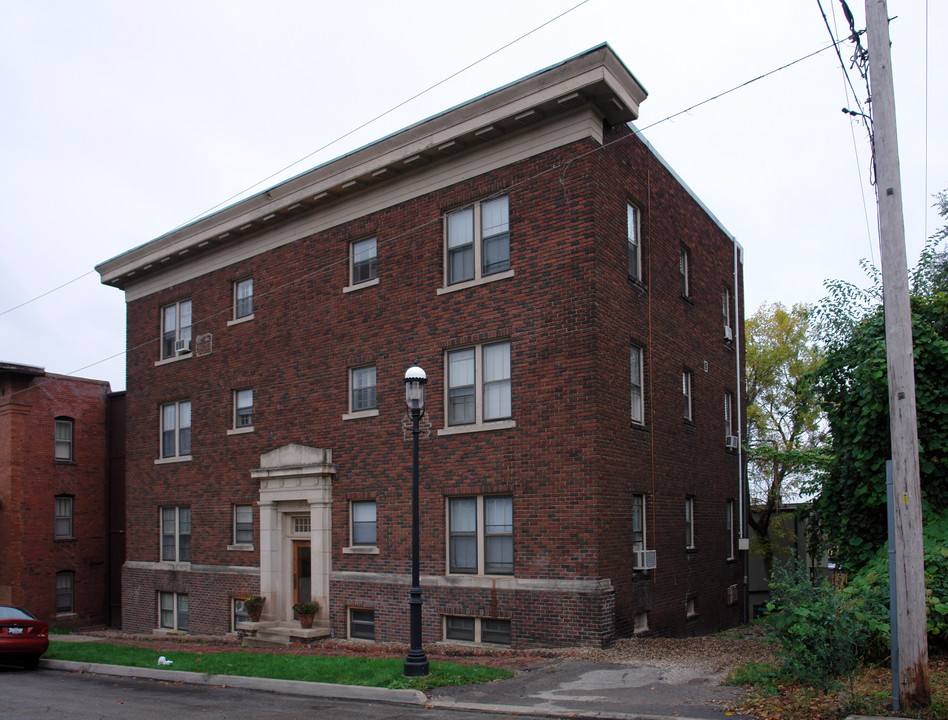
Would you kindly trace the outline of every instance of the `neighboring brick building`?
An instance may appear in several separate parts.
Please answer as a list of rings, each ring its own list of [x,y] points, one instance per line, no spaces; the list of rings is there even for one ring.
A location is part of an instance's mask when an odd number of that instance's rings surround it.
[[[743,618],[743,553],[738,551],[742,497],[738,439],[742,434],[742,260],[739,246],[629,125],[646,93],[605,44],[406,129],[99,265],[103,282],[126,291],[128,318],[128,557],[122,577],[125,629],[224,633],[239,621],[240,598],[258,590],[268,597],[263,619],[292,626],[293,600],[311,596],[322,603],[321,621],[336,636],[408,641],[411,449],[405,431],[404,372],[415,361],[428,372],[427,434],[421,439],[422,571],[424,641],[447,639],[529,646],[600,645],[636,631],[694,635],[733,625]]]
[[[120,454],[121,429],[110,424],[110,413],[120,412],[125,394],[110,394],[109,382],[46,373],[42,368],[0,362],[0,583],[0,603],[21,606],[55,627],[83,627],[109,625],[110,584],[112,580],[110,530],[115,530],[114,580],[118,579],[122,561],[121,517],[110,519],[110,490],[124,495],[120,467],[113,475],[110,457]]]

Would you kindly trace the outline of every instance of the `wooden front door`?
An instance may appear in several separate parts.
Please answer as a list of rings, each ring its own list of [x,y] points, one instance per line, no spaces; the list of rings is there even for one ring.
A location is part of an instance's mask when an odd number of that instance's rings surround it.
[[[312,576],[311,561],[311,545],[309,541],[293,541],[293,548],[293,603],[311,601]]]

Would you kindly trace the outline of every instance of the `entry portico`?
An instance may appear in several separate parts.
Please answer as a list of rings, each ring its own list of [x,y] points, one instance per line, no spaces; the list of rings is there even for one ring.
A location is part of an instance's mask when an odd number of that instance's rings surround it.
[[[291,444],[261,455],[259,468],[251,470],[251,477],[259,481],[260,533],[260,580],[261,594],[268,598],[264,611],[264,621],[287,621],[293,618],[292,606],[297,601],[314,600],[321,606],[316,620],[319,625],[328,626],[328,583],[331,566],[331,517],[332,483],[336,470],[332,460],[332,450]]]

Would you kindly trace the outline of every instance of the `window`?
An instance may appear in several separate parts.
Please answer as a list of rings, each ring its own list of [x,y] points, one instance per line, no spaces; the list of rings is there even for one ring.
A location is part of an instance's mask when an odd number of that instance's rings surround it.
[[[640,235],[639,209],[631,204],[627,204],[627,228],[628,250],[628,267],[629,277],[635,280],[641,280]]]
[[[185,300],[162,308],[162,348],[161,355],[162,359],[174,358],[179,351],[184,352],[190,349],[192,313],[190,300]]]
[[[253,542],[253,509],[251,504],[238,504],[234,506],[234,531],[233,536],[235,545],[251,545]]]
[[[692,372],[683,369],[682,374],[683,410],[683,416],[686,421],[690,421],[693,419],[692,406]]]
[[[248,614],[244,605],[244,598],[232,598],[232,631],[237,631],[237,624],[241,622],[250,622],[249,614]]]
[[[234,283],[234,319],[238,320],[251,317],[254,311],[253,304],[253,278],[247,278]]]
[[[644,423],[644,405],[643,386],[644,382],[643,373],[643,355],[642,348],[635,346],[631,347],[631,420],[636,423]]]
[[[374,237],[351,243],[351,286],[367,282],[377,277],[377,241]]]
[[[725,338],[729,340],[733,339],[731,328],[730,313],[730,289],[725,285],[722,289],[722,303],[723,323],[725,330]]]
[[[71,461],[73,458],[73,421],[65,418],[57,418],[54,423],[54,458],[58,461]]]
[[[351,369],[350,380],[351,393],[350,398],[350,411],[354,413],[377,408],[376,389],[376,365],[371,365]]]
[[[161,410],[161,457],[166,458],[190,456],[191,448],[191,401],[180,401],[162,405]]]
[[[448,426],[477,425],[511,418],[511,383],[510,342],[501,342],[488,345],[470,347],[447,352],[447,422]]]
[[[696,598],[691,597],[686,600],[686,614],[689,618],[697,615],[697,605]]]
[[[57,538],[67,538],[73,536],[73,498],[70,496],[55,496],[55,505],[54,536]]]
[[[70,614],[74,612],[74,573],[68,571],[64,572],[57,572],[55,578],[55,598],[56,614]]]
[[[168,592],[159,592],[159,627],[165,629],[187,631],[189,627],[189,603],[187,594]]]
[[[253,426],[253,389],[249,389],[234,390],[234,429],[239,429],[244,428],[251,429]]]
[[[508,198],[504,196],[488,201],[484,201],[446,215],[446,267],[447,285],[474,280],[510,269],[509,225],[508,218]]]
[[[374,610],[349,608],[349,638],[356,639],[375,640]]]
[[[191,562],[191,512],[189,507],[162,507],[161,512],[161,561]]]
[[[646,547],[646,529],[645,498],[645,494],[633,494],[632,499],[632,541],[633,551],[644,551]]]
[[[690,252],[685,248],[681,248],[680,253],[680,261],[679,265],[681,286],[681,296],[687,299],[690,295]]]
[[[733,412],[734,406],[734,398],[733,393],[726,391],[724,395],[725,433],[726,438],[728,438],[736,435],[734,428],[734,416]]]
[[[731,561],[735,557],[734,534],[733,530],[734,524],[734,508],[735,504],[733,500],[728,500],[726,504],[726,520],[727,542],[728,548],[727,555],[727,559]]]
[[[448,540],[449,572],[471,574],[513,574],[513,535],[512,496],[475,496],[477,497],[448,498]]]
[[[444,638],[448,641],[454,641],[503,645],[511,645],[511,628],[510,621],[484,618],[453,616],[444,616]]]
[[[377,517],[376,500],[351,501],[351,546],[375,546],[377,542]]]
[[[685,503],[685,530],[686,548],[691,549],[695,548],[694,523],[694,497],[687,497]]]

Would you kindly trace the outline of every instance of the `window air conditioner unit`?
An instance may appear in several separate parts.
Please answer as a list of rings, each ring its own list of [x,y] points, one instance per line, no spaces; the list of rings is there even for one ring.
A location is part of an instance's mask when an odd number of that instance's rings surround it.
[[[176,340],[174,346],[176,354],[182,354],[190,352],[190,339],[182,339],[180,340]]]
[[[732,435],[728,435],[726,438],[726,448],[731,449],[737,449],[739,446],[739,441],[737,436]]]
[[[724,332],[725,340],[729,341],[733,341],[733,332],[731,326],[724,326]]]
[[[647,570],[656,568],[656,550],[634,550],[634,570]]]

